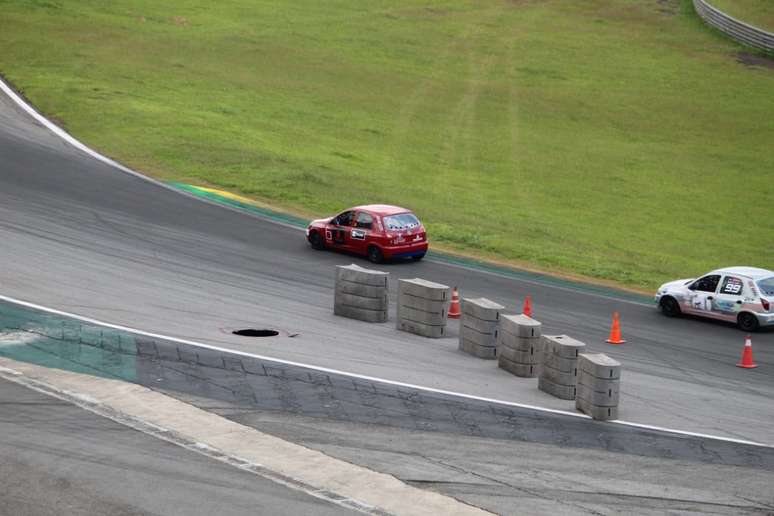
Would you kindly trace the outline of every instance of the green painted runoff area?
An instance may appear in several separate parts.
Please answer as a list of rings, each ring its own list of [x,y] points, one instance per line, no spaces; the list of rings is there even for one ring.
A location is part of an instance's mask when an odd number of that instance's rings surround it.
[[[0,300],[0,356],[57,369],[135,382],[137,378],[136,358],[137,352],[135,337],[129,333],[86,323],[73,319],[40,311]]]
[[[669,279],[694,276],[716,267],[741,264],[774,268],[774,152],[774,68],[741,64],[742,47],[707,26],[696,16],[689,0],[490,1],[346,0],[285,2],[277,0],[171,1],[1,0],[0,5],[0,72],[43,112],[87,144],[141,172],[169,182],[207,186],[243,194],[303,218],[326,216],[353,205],[378,201],[412,207],[428,226],[431,242],[474,257],[597,278],[648,290]]]
[[[725,13],[739,20],[766,31],[774,33],[774,1],[770,0],[707,0],[709,4],[719,9]]]

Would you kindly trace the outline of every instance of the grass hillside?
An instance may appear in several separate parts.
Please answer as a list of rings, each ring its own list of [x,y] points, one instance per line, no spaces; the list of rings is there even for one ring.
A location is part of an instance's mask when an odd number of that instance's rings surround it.
[[[226,188],[304,215],[325,215],[357,203],[386,202],[413,207],[427,224],[432,241],[468,253],[647,288],[667,279],[691,276],[717,266],[745,264],[774,268],[774,68],[745,66],[736,59],[741,47],[702,25],[686,0],[338,0],[112,1],[0,0],[0,72],[42,110],[79,138],[115,158],[157,178]]]
[[[770,0],[707,0],[711,5],[740,20],[764,30],[774,33],[774,1]]]

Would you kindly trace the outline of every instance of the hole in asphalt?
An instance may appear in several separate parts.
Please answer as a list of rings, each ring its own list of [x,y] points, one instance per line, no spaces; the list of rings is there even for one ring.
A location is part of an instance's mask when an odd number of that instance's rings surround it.
[[[232,333],[236,335],[248,337],[270,337],[279,335],[279,331],[264,329],[242,329],[240,330],[234,330]]]

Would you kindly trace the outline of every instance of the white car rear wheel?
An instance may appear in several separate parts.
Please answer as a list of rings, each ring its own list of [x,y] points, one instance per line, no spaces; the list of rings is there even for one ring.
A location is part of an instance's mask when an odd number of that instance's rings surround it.
[[[751,332],[756,331],[759,327],[759,322],[757,318],[754,314],[747,312],[743,312],[738,315],[737,320],[737,324],[739,328],[743,331],[747,332]]]

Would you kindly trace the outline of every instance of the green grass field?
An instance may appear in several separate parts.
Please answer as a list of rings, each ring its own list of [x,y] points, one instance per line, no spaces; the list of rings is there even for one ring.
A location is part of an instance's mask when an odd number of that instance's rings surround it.
[[[545,270],[611,280],[629,286],[649,289],[664,280],[695,275],[718,266],[745,264],[774,268],[774,68],[745,66],[736,60],[742,48],[704,25],[684,0],[444,0],[343,0],[111,1],[0,0],[0,71],[40,109],[77,137],[108,155],[157,178],[225,188],[303,215],[326,215],[356,203],[387,202],[413,207],[426,223],[432,240],[450,249]]]
[[[708,0],[710,4],[731,16],[759,28],[770,32],[774,32],[774,2],[771,0]]]

